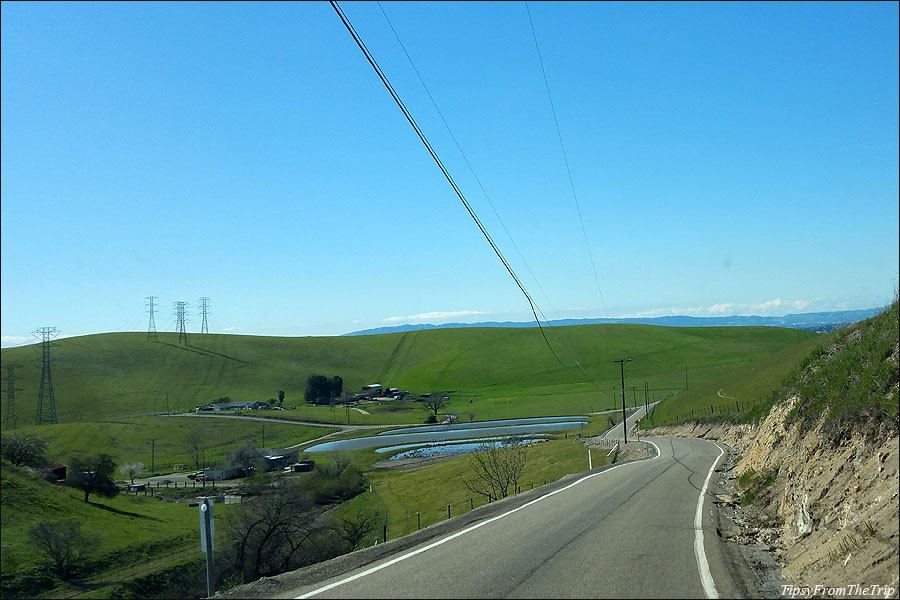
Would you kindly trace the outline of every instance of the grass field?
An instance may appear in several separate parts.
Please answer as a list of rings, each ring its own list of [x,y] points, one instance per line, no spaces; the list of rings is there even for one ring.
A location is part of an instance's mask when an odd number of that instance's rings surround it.
[[[689,389],[681,391],[662,402],[654,411],[652,419],[643,419],[641,427],[645,428],[672,422],[679,418],[699,418],[709,416],[711,411],[722,414],[737,413],[766,416],[761,407],[770,405],[769,400],[774,392],[780,389],[785,378],[814,350],[828,343],[834,337],[835,333],[806,338],[799,343],[784,348],[755,362],[746,364],[714,379],[693,384]],[[760,411],[753,408],[760,407]]]
[[[468,457],[461,457],[446,460],[426,468],[415,468],[401,472],[370,472],[374,492],[387,512],[389,540],[415,531],[418,526],[417,511],[423,527],[447,519],[447,508],[449,504],[451,516],[461,514],[486,503],[485,498],[475,496],[465,487],[464,480],[472,476]],[[529,450],[528,461],[519,485],[525,490],[531,489],[556,480],[565,475],[588,470],[587,450],[579,439],[543,441]],[[593,452],[593,466],[602,465],[606,453]]]
[[[42,558],[29,541],[28,531],[40,522],[68,519],[82,522],[82,532],[100,534],[100,542],[91,560],[93,571],[113,574],[118,571],[126,575],[140,572],[144,563],[160,556],[170,560],[199,553],[199,519],[196,507],[166,502],[147,496],[119,496],[111,499],[92,497],[90,503],[84,503],[82,493],[75,489],[51,484],[27,474],[23,470],[4,463],[2,469],[2,489],[0,519],[2,523],[2,574],[5,583],[10,576],[36,571],[43,572]],[[226,515],[231,505],[216,505],[217,517]],[[63,590],[58,590],[50,595],[58,598]]]
[[[48,441],[47,456],[51,462],[68,463],[71,457],[102,453],[111,454],[119,465],[142,461],[148,473],[154,465],[156,472],[171,472],[175,464],[182,464],[187,469],[195,468],[187,440],[192,434],[199,433],[203,441],[205,461],[210,464],[223,462],[225,452],[242,445],[258,447],[286,447],[322,436],[336,430],[331,428],[200,417],[162,416],[158,417],[137,417],[111,421],[66,423],[37,427],[33,426],[20,428],[20,433],[32,433]],[[117,477],[126,478],[119,473]]]
[[[435,330],[367,336],[286,338],[225,335],[192,335],[190,347],[178,347],[174,334],[162,333],[155,344],[140,333],[115,333],[61,339],[52,343],[53,379],[57,418],[60,423],[95,421],[194,409],[224,395],[238,401],[265,400],[286,391],[286,404],[297,408],[278,414],[324,422],[345,422],[347,415],[326,407],[305,406],[302,397],[309,374],[340,375],[348,392],[374,382],[419,394],[434,391],[453,391],[450,409],[465,419],[470,410],[478,420],[525,416],[556,415],[612,407],[620,374],[614,359],[632,357],[626,368],[626,391],[648,384],[655,400],[684,388],[686,373],[693,387],[712,381],[741,365],[745,366],[816,334],[780,328],[754,327],[671,328],[639,325],[585,325],[545,329],[563,365],[552,356],[537,328],[474,328]],[[2,350],[2,364],[17,364],[17,415],[20,424],[34,423],[41,373],[39,345]],[[350,413],[352,424],[409,423],[422,421],[427,412],[417,404],[373,407],[370,415]]]

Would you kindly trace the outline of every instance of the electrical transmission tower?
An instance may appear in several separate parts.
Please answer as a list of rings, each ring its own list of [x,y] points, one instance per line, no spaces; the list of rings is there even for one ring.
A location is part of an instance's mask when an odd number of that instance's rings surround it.
[[[3,412],[3,424],[6,429],[16,429],[18,425],[17,421],[15,401],[15,391],[22,391],[21,388],[15,388],[15,381],[20,378],[15,377],[15,369],[23,366],[21,365],[5,365],[3,366],[7,371],[6,381],[7,385],[7,400],[5,408]]]
[[[184,301],[175,301],[176,317],[176,326],[179,335],[178,340],[178,344],[188,345],[188,338],[185,327],[186,317],[186,308],[188,303]]]
[[[158,341],[158,337],[155,322],[155,315],[156,309],[153,301],[159,297],[154,296],[146,297],[149,315],[149,325],[148,329],[147,340]]]
[[[56,424],[57,420],[55,399],[53,390],[51,370],[50,339],[60,332],[54,327],[42,327],[34,332],[35,337],[40,335],[42,340],[42,371],[36,417],[36,425]]]
[[[209,309],[210,297],[202,297],[199,299],[202,316],[201,333],[208,333],[208,329],[207,316]]]

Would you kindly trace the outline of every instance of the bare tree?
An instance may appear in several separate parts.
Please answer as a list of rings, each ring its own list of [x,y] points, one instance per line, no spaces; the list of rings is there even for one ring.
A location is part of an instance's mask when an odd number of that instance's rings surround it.
[[[315,517],[311,509],[314,503],[310,497],[295,483],[284,483],[274,488],[269,488],[261,495],[240,504],[238,509],[228,516],[228,537],[230,541],[229,558],[236,571],[243,574],[245,581],[252,581],[264,575],[270,575],[296,568],[301,548],[315,531]]]
[[[126,463],[120,466],[119,470],[124,474],[130,477],[131,484],[134,484],[134,479],[136,475],[144,471],[144,463],[140,461],[133,463]]]
[[[187,434],[186,442],[192,459],[197,470],[199,470],[205,466],[205,442],[203,434],[200,429],[193,429]]]
[[[43,522],[31,529],[28,535],[35,547],[48,557],[52,564],[52,569],[60,578],[65,579],[71,576],[83,560],[99,544],[99,537],[95,534],[85,534],[81,532],[81,522],[69,520],[62,520],[53,522]]]
[[[481,445],[479,451],[470,455],[469,462],[475,476],[464,482],[468,490],[492,500],[504,498],[516,491],[527,460],[527,442],[518,438],[509,438],[501,442],[487,442]]]
[[[257,462],[260,458],[260,452],[257,448],[249,446],[241,446],[228,453],[229,463],[239,466],[246,471],[249,471]]]
[[[423,399],[423,405],[431,411],[437,418],[439,411],[445,407],[449,402],[450,398],[449,393],[441,392],[432,392],[427,398]]]
[[[349,552],[352,552],[360,548],[366,536],[373,532],[378,524],[378,516],[374,513],[357,509],[354,513],[341,516],[335,525],[338,532],[346,544]]]

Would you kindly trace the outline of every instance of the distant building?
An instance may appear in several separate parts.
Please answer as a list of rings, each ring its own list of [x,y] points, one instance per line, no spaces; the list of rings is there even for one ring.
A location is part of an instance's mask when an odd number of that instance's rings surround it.
[[[365,398],[373,398],[381,396],[383,388],[381,384],[370,384],[363,387],[361,392],[358,396]]]
[[[219,464],[205,470],[205,479],[210,480],[219,480],[232,479],[244,476],[244,469],[240,466],[228,464]]]

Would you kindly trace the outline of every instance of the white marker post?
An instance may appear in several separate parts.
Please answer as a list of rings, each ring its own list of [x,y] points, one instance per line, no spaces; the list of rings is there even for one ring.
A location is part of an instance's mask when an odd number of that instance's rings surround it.
[[[213,500],[209,499],[203,499],[199,506],[200,529],[201,535],[201,549],[206,555],[207,597],[212,597],[211,577],[214,545],[214,519]]]
[[[589,466],[589,470],[593,469],[592,468],[592,461],[590,447],[588,450]]]

